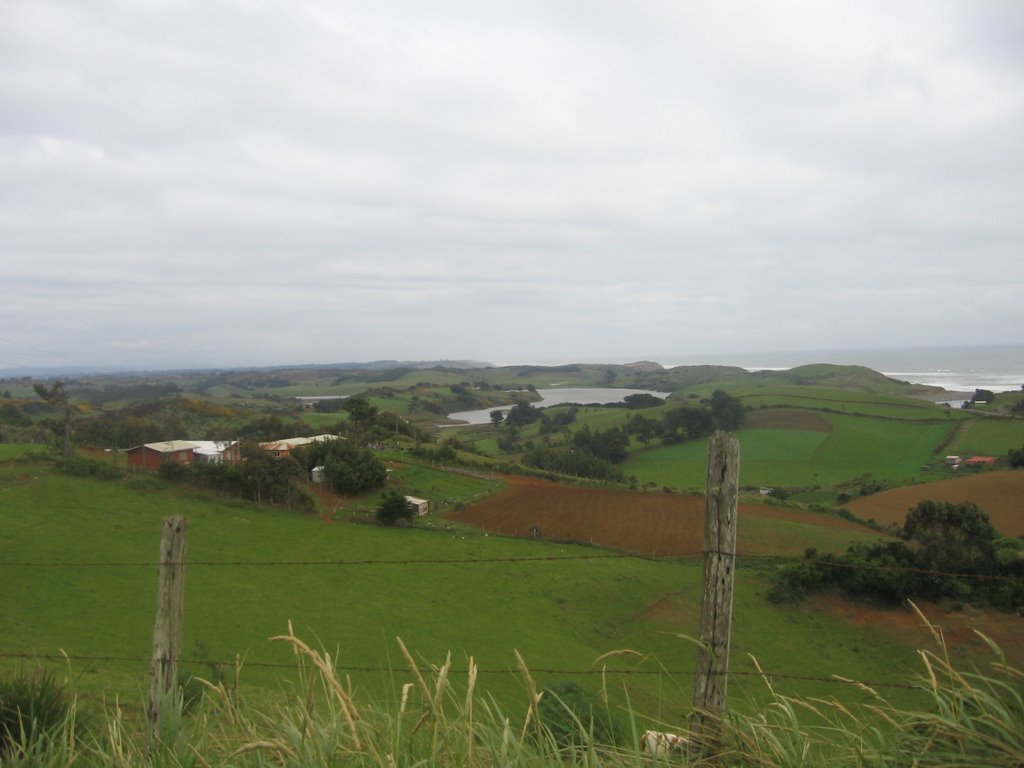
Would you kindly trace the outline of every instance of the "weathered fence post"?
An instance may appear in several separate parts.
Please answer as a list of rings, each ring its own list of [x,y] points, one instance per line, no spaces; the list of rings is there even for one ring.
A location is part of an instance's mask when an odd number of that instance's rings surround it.
[[[177,684],[177,666],[181,648],[184,611],[184,574],[187,531],[187,523],[184,517],[177,516],[164,519],[161,539],[156,612],[153,640],[153,651],[150,669],[150,684],[147,713],[148,717],[150,745],[155,745],[159,740],[163,704],[170,700]]]
[[[736,548],[739,465],[739,444],[734,435],[717,430],[712,436],[709,444],[702,586],[702,603],[693,705],[690,726],[691,742],[697,750],[713,749],[719,740],[721,719],[724,714],[728,672]]]

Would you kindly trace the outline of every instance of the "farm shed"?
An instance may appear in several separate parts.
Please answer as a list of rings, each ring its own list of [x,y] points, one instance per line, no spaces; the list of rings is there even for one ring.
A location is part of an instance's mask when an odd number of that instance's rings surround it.
[[[338,435],[322,434],[309,437],[293,437],[275,441],[271,441],[260,443],[260,447],[270,452],[279,457],[290,455],[291,451],[297,448],[313,443],[341,439]]]
[[[993,466],[997,463],[995,457],[985,456],[974,456],[965,460],[963,463],[968,466]]]
[[[209,463],[236,463],[239,459],[239,449],[237,441],[197,441],[192,441],[195,446],[195,461]]]
[[[417,514],[421,516],[427,514],[429,511],[429,500],[409,496],[405,496],[406,501],[415,506]]]
[[[184,464],[192,464],[195,458],[196,443],[182,440],[167,441],[145,444],[128,449],[127,454],[129,468],[139,470],[158,470],[163,462],[172,461]]]

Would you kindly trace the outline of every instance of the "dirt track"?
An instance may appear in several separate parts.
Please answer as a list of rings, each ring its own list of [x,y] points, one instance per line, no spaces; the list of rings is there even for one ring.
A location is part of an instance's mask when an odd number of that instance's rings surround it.
[[[927,499],[957,503],[972,501],[988,514],[993,525],[1005,536],[1024,536],[1024,472],[1010,470],[982,472],[961,477],[890,490],[853,500],[846,506],[855,514],[864,519],[872,518],[883,523],[903,523],[907,512],[920,501]]]
[[[573,487],[536,479],[508,476],[506,491],[475,503],[463,510],[447,513],[446,517],[477,526],[485,530],[523,537],[532,537],[534,527],[544,539],[587,542],[627,551],[664,556],[699,555],[702,551],[705,500],[701,497],[672,494],[601,490]],[[741,516],[806,523],[843,530],[860,531],[864,529],[842,519],[757,504],[740,504]],[[741,525],[738,547],[739,554],[777,554],[772,543],[746,536]]]

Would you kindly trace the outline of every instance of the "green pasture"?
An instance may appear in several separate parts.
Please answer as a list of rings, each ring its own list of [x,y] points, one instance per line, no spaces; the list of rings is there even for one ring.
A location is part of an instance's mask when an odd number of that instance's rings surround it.
[[[321,413],[314,411],[303,410],[299,417],[301,421],[311,426],[319,432],[326,430],[342,422],[347,420],[347,413],[343,412],[329,413]]]
[[[851,544],[862,543],[869,544],[878,540],[882,535],[866,527],[859,530],[850,530],[787,520],[771,519],[752,514],[741,514],[739,520],[740,540],[754,542],[770,542],[773,552],[793,556],[802,556],[808,548],[813,548],[822,553],[842,554]]]
[[[572,677],[595,689],[605,667],[610,688],[618,697],[626,686],[635,707],[654,716],[676,718],[688,708],[695,649],[679,635],[696,635],[700,572],[698,563],[655,561],[626,557],[566,559],[603,554],[594,548],[509,539],[444,528],[438,519],[411,529],[333,523],[252,504],[212,501],[169,488],[149,477],[107,482],[53,475],[44,465],[0,464],[0,571],[5,585],[0,597],[0,667],[24,663],[2,654],[91,656],[96,660],[70,662],[81,687],[88,695],[119,695],[129,700],[144,688],[152,632],[159,533],[163,517],[183,513],[189,521],[184,654],[195,671],[207,674],[202,658],[243,660],[242,683],[250,692],[275,688],[288,672],[273,665],[291,665],[291,651],[267,638],[284,633],[290,620],[300,637],[329,649],[357,687],[394,693],[394,679],[407,680],[394,639],[398,635],[423,662],[440,664],[449,650],[458,669],[471,654],[483,671],[480,683],[503,701],[520,700],[522,687],[514,674],[516,648],[536,671],[540,684]],[[820,677],[835,675],[898,682],[916,665],[911,647],[826,615],[773,607],[764,598],[765,572],[741,567],[736,590],[732,696],[738,705],[762,689],[748,653],[775,674]],[[779,685],[813,695],[839,694],[835,684],[792,680]],[[628,648],[639,653],[594,664],[601,653]],[[405,478],[410,487],[424,487],[430,478],[412,473]]]
[[[737,432],[741,450],[741,484],[792,487],[829,486],[866,476],[888,483],[911,482],[921,475],[921,466],[935,462],[935,450],[953,427],[945,422],[895,421],[829,413],[824,416],[834,426],[831,433],[781,429],[744,429]],[[621,467],[627,476],[635,476],[639,482],[679,488],[701,488],[705,481],[707,441],[703,440],[649,449],[631,455]]]
[[[0,461],[4,461],[23,457],[31,453],[44,452],[47,450],[46,446],[40,445],[8,444],[0,444]]]
[[[933,420],[966,418],[959,410],[946,408],[927,401],[896,395],[846,391],[816,387],[791,385],[767,387],[758,389],[737,389],[732,392],[746,406],[752,408],[785,406],[804,408],[811,410],[825,410],[847,414],[905,420]]]
[[[948,447],[947,454],[969,456],[976,455],[1005,456],[1011,448],[1020,449],[1024,444],[1024,418],[1004,419],[977,417],[963,423]]]
[[[388,463],[391,468],[390,485],[404,494],[427,499],[431,502],[429,507],[433,511],[441,511],[458,503],[466,504],[498,492],[504,487],[504,481],[497,476],[489,477],[485,474],[468,474],[439,471],[431,467],[418,463],[392,462]]]

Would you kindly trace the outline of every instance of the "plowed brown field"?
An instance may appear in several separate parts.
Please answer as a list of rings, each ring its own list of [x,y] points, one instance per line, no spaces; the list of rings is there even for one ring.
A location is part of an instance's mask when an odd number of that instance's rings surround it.
[[[446,517],[494,532],[528,538],[534,536],[533,529],[547,540],[587,542],[626,551],[663,556],[699,555],[702,551],[705,501],[702,497],[673,494],[602,490],[565,486],[543,480],[509,476],[504,492],[474,503],[465,509],[446,513]],[[874,532],[839,518],[759,504],[741,504],[738,549],[739,554],[800,554],[806,546],[819,544],[801,535],[799,525],[807,526],[806,530],[826,529],[837,542],[863,535],[878,536]],[[767,530],[780,529],[780,535],[766,535]],[[773,521],[798,525],[764,525]]]
[[[890,490],[853,500],[846,506],[855,514],[864,519],[872,518],[883,523],[903,523],[907,512],[919,502],[926,499],[956,503],[973,502],[988,514],[993,525],[1003,536],[1024,536],[1024,472],[1011,470],[986,472]]]

